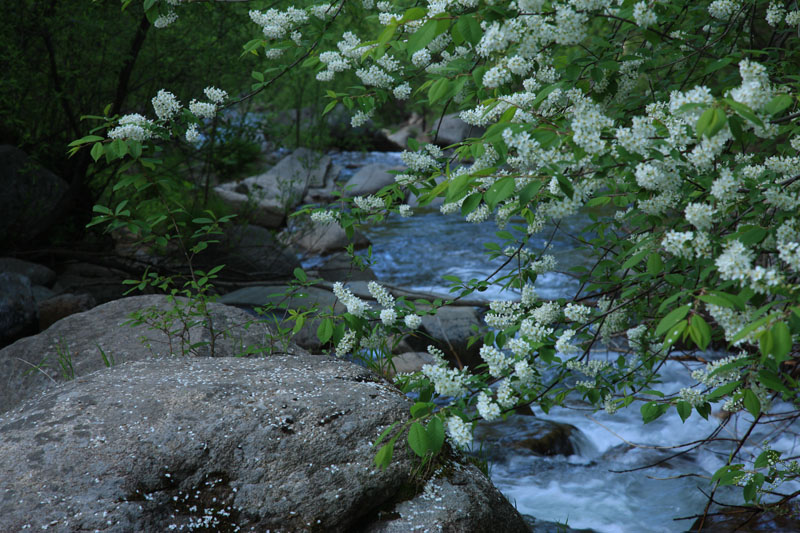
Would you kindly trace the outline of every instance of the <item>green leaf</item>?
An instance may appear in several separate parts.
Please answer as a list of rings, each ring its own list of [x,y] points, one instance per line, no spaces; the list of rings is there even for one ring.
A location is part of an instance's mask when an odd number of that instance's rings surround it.
[[[770,454],[775,453],[770,450],[765,450],[758,456],[754,463],[754,469],[766,468],[769,464],[769,460]]]
[[[709,403],[705,401],[705,403],[695,408],[698,413],[701,416],[705,419],[708,420],[708,416],[710,415],[711,411],[711,407]]]
[[[765,106],[765,110],[771,115],[775,115],[780,113],[785,110],[791,106],[793,102],[793,98],[789,95],[785,94],[779,94],[771,99]]]
[[[722,108],[713,107],[706,109],[696,123],[696,133],[698,138],[705,136],[710,138],[717,134],[727,123],[727,116]]]
[[[303,269],[299,267],[296,267],[293,271],[293,275],[302,283],[306,283],[307,281],[307,276]]]
[[[428,441],[430,449],[434,454],[439,453],[443,445],[445,437],[445,433],[442,421],[438,416],[434,416],[427,425]]]
[[[569,198],[572,199],[574,195],[574,188],[572,184],[565,176],[560,174],[556,176],[557,182],[561,191]]]
[[[706,303],[720,307],[727,308],[737,308],[736,304],[730,300],[723,297],[712,294],[701,294],[703,295],[698,295],[698,299]]]
[[[142,147],[141,142],[133,140],[128,140],[128,148],[131,155],[134,159],[138,159],[142,153]]]
[[[719,387],[710,393],[706,396],[707,400],[712,401],[726,396],[737,389],[741,385],[741,381],[738,380],[733,382],[723,385]]]
[[[430,104],[432,105],[439,100],[445,98],[448,92],[450,81],[446,78],[440,78],[433,83],[430,87],[428,91],[428,99]]]
[[[411,426],[409,430],[407,439],[410,447],[419,457],[424,457],[430,448],[428,440],[428,434],[425,428],[419,423],[415,422]]]
[[[651,253],[649,250],[644,250],[634,255],[624,262],[621,266],[622,269],[625,270],[629,269],[636,265],[644,259],[647,255]]]
[[[482,80],[485,73],[488,69],[488,67],[484,65],[475,68],[472,72],[472,77],[474,82],[477,87],[482,88],[483,84]]]
[[[397,28],[397,24],[390,24],[382,31],[377,40],[379,46],[385,45],[391,39],[395,32]]]
[[[535,181],[525,186],[520,192],[519,196],[520,206],[526,206],[536,195],[541,188],[543,184],[539,181]]]
[[[497,181],[491,185],[485,194],[484,198],[489,207],[493,210],[497,204],[511,196],[514,192],[515,186],[515,179],[512,177],[506,177]]]
[[[93,146],[90,152],[91,156],[95,162],[99,160],[103,155],[104,153],[104,146],[102,142],[96,142]]]
[[[697,120],[695,128],[696,130],[696,136],[700,138],[709,130],[714,116],[714,108],[712,107],[706,109]]]
[[[480,25],[474,15],[462,15],[455,24],[455,27],[464,39],[473,45],[477,45],[482,36]]]
[[[663,270],[663,262],[659,253],[653,252],[648,256],[647,265],[647,271],[650,275],[655,276],[659,275]]]
[[[375,465],[382,470],[388,467],[391,461],[395,441],[392,440],[381,448],[376,455],[374,459]]]
[[[735,140],[740,142],[744,142],[744,133],[742,125],[742,121],[740,117],[736,115],[731,115],[728,120],[729,126]]]
[[[114,139],[111,143],[107,145],[107,149],[106,154],[108,158],[110,156],[111,160],[118,158],[122,158],[127,152],[127,144],[125,140],[119,139]]]
[[[322,113],[322,117],[323,116],[330,112],[338,104],[338,100],[333,100],[327,104]]]
[[[264,75],[262,72],[258,71],[252,71],[251,75],[254,79],[260,82],[264,82]]]
[[[680,401],[676,404],[676,408],[680,417],[683,423],[691,415],[692,411],[692,405],[685,401]]]
[[[767,316],[753,322],[745,327],[736,334],[729,342],[734,343],[748,336],[752,332],[760,327],[764,324],[778,316],[777,314],[772,314]]]
[[[652,402],[647,402],[641,406],[640,410],[642,415],[643,421],[646,424],[655,420],[665,413],[669,406],[669,404]]]
[[[695,343],[701,350],[705,350],[708,346],[711,340],[711,329],[705,320],[700,315],[694,314],[691,318],[689,326],[689,332],[690,336]]]
[[[447,191],[445,203],[450,203],[458,200],[462,197],[469,187],[469,186],[474,178],[468,174],[463,174],[458,176],[451,181],[446,181],[442,182]]]
[[[759,244],[763,242],[768,233],[767,229],[757,226],[751,226],[739,235],[739,240],[743,243],[741,244],[750,245]]]
[[[410,409],[410,411],[412,418],[418,418],[423,417],[432,412],[432,410],[435,404],[428,402],[416,402]]]
[[[408,40],[407,49],[409,57],[429,44],[437,35],[438,21],[434,19],[431,19],[421,26]]]
[[[761,127],[764,127],[764,123],[748,106],[735,101],[735,100],[728,98],[724,99],[726,104],[738,114],[745,119]]]
[[[329,318],[325,318],[319,325],[317,329],[317,336],[320,342],[323,344],[327,343],[333,335],[334,326],[333,325],[333,321]]]
[[[685,332],[687,327],[688,321],[684,319],[680,321],[676,324],[666,333],[663,345],[663,349],[666,351],[678,340],[679,336]]]
[[[759,400],[755,393],[750,389],[745,389],[744,391],[743,402],[745,407],[750,414],[755,418],[759,416],[761,412],[761,405]]]
[[[396,421],[383,430],[379,437],[374,442],[372,446],[376,446],[382,442],[383,440],[393,429],[395,427],[399,424],[399,421]]]
[[[781,378],[771,371],[767,369],[761,369],[758,374],[758,378],[759,382],[771,390],[781,392],[787,394],[792,394],[789,388],[786,387],[781,380]]]
[[[766,354],[762,353],[765,357],[772,356],[779,365],[788,358],[787,357],[792,348],[792,338],[790,330],[788,326],[785,322],[781,321],[774,324],[768,333],[771,341],[770,348]]]
[[[406,10],[402,18],[399,22],[400,24],[404,24],[408,22],[421,19],[427,15],[427,9],[420,7],[413,7]]]
[[[483,195],[480,193],[474,193],[467,197],[461,207],[461,212],[463,216],[465,216],[475,210],[481,202]]]
[[[71,147],[86,144],[97,141],[103,141],[104,139],[103,137],[95,135],[89,135],[81,138],[72,142],[67,146]]]
[[[684,318],[688,313],[690,309],[690,305],[683,305],[667,314],[659,323],[655,332],[656,336],[659,336],[671,329],[674,325]]]
[[[712,482],[718,481],[720,485],[730,485],[736,483],[744,474],[741,470],[744,465],[740,464],[736,464],[732,465],[727,465],[722,467],[715,472],[712,477]]]

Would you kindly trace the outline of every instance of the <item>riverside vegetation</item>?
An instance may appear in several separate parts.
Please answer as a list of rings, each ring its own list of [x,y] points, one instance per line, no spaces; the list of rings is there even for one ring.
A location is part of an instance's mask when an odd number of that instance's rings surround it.
[[[376,441],[375,463],[385,468],[404,444],[427,465],[442,452],[446,436],[454,447],[469,448],[474,422],[499,418],[526,404],[546,411],[575,395],[608,412],[637,403],[644,425],[662,416],[720,416],[720,430],[681,449],[708,445],[726,428],[730,455],[710,479],[700,529],[722,485],[740,486],[742,501],[750,512],[785,509],[796,500],[800,465],[792,455],[750,437],[767,425],[786,431],[800,416],[797,380],[800,330],[800,113],[798,109],[800,12],[795,5],[773,0],[655,1],[566,0],[499,2],[475,0],[387,1],[342,1],[330,3],[250,2],[241,23],[252,31],[241,55],[254,66],[251,86],[207,87],[202,94],[165,88],[152,95],[152,113],[105,114],[93,134],[70,143],[73,154],[91,154],[91,168],[107,168],[116,193],[95,207],[95,224],[130,228],[163,249],[177,242],[190,265],[188,282],[148,273],[140,282],[194,298],[202,316],[207,287],[222,266],[203,272],[191,268],[191,259],[227,220],[211,211],[200,215],[174,201],[187,191],[200,195],[204,189],[164,167],[161,156],[177,146],[190,150],[204,146],[207,132],[221,112],[274,90],[290,73],[311,71],[320,84],[333,83],[323,115],[343,105],[356,128],[399,101],[441,113],[457,110],[464,121],[486,132],[446,148],[410,140],[402,157],[407,169],[379,193],[303,209],[316,221],[339,224],[347,231],[394,214],[414,216],[405,199],[412,192],[424,205],[443,197],[442,213],[461,213],[469,222],[497,221],[497,243],[487,244],[487,260],[498,260],[514,271],[479,280],[450,279],[454,301],[498,283],[520,297],[493,302],[485,321],[492,330],[479,340],[482,365],[452,368],[437,349],[430,352],[439,361],[396,381],[404,392],[417,394],[409,422],[390,426]],[[333,290],[348,312],[321,318],[317,334],[339,356],[351,354],[379,367],[391,365],[391,338],[418,328],[422,315],[434,311],[372,283],[369,289],[380,308],[372,308],[339,283]],[[594,265],[572,269],[581,286],[572,299],[541,301],[532,287],[538,276],[558,267],[547,249],[532,249],[527,241],[551,223],[584,211],[592,220],[575,241],[593,248]],[[211,6],[194,2],[143,0],[144,15],[161,32],[173,31],[200,9],[243,11],[222,1]],[[695,384],[669,396],[656,389],[662,367],[670,359],[684,360]],[[622,343],[619,358],[606,359],[597,348]],[[134,0],[122,0],[122,9],[133,9]]]

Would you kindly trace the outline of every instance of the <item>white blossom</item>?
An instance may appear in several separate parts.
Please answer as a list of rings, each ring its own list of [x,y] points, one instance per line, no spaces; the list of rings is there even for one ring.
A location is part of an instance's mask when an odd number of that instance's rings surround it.
[[[640,27],[645,28],[655,25],[657,22],[657,16],[648,2],[643,0],[634,5],[633,16],[635,21]]]
[[[409,314],[404,317],[404,322],[407,327],[412,330],[417,329],[421,325],[422,319],[419,315],[413,314]]]
[[[352,294],[349,289],[345,288],[341,282],[335,282],[333,286],[333,292],[341,303],[346,306],[348,312],[354,316],[359,317],[365,317],[368,307],[367,303]]]
[[[335,353],[337,357],[342,357],[353,350],[356,346],[356,333],[352,330],[347,330],[344,335],[340,341],[336,346]]]
[[[163,89],[161,89],[151,101],[158,119],[166,121],[171,120],[180,111],[181,106],[174,94]]]
[[[451,416],[447,418],[446,424],[448,435],[453,443],[457,448],[464,449],[468,448],[472,442],[472,435],[470,427],[458,416]]]
[[[488,365],[490,375],[494,377],[500,377],[505,370],[510,366],[511,362],[504,354],[492,346],[485,345],[480,348],[479,352],[481,357]]]
[[[368,290],[372,296],[376,299],[381,306],[385,308],[393,308],[395,300],[393,296],[383,287],[375,281],[370,281],[368,284]]]
[[[583,305],[572,303],[568,303],[564,309],[564,314],[567,319],[575,322],[584,323],[588,321],[591,313],[591,308]]]
[[[189,110],[196,116],[200,118],[212,119],[216,114],[216,105],[212,103],[204,102],[200,102],[193,99],[189,105]]]
[[[139,114],[128,114],[120,118],[118,126],[112,129],[108,133],[108,137],[114,139],[128,139],[138,141],[143,141],[152,137],[152,122]]]
[[[393,94],[396,99],[400,100],[404,100],[408,99],[411,93],[411,87],[406,81],[393,89]]]
[[[176,21],[178,17],[176,12],[174,10],[170,10],[169,12],[165,14],[159,15],[153,23],[153,26],[158,29],[162,29],[170,25]]]
[[[198,128],[197,124],[191,124],[187,129],[185,136],[186,141],[192,143],[198,140],[199,136]]]
[[[494,420],[500,416],[500,409],[498,404],[490,400],[490,399],[486,393],[482,391],[478,396],[477,409],[480,416],[484,419],[488,421]]]
[[[222,104],[228,96],[227,92],[221,89],[216,88],[212,86],[204,88],[204,92],[207,98],[212,102],[216,104]]]

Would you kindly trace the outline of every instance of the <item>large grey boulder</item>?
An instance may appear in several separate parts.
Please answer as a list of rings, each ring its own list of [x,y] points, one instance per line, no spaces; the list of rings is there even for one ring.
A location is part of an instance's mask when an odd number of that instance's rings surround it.
[[[437,131],[435,139],[436,143],[443,146],[447,146],[461,142],[470,137],[480,137],[486,129],[472,126],[461,120],[458,113],[444,115],[440,121],[438,117],[431,125],[432,129]]]
[[[395,183],[395,175],[388,172],[391,170],[402,170],[402,167],[394,167],[377,163],[373,163],[364,166],[347,181],[344,187],[345,191],[344,194],[349,197],[362,196],[376,193],[384,187]]]
[[[436,531],[458,533],[528,532],[529,528],[522,518],[497,489],[475,466],[455,463],[448,475],[434,478],[428,481],[421,494],[409,500],[396,504],[387,518],[379,522],[370,524],[362,530],[366,533],[404,533],[414,531]]]
[[[43,265],[26,261],[11,257],[2,257],[0,260],[0,272],[12,272],[26,276],[30,281],[32,285],[49,286],[55,281],[56,273],[49,268]]]
[[[59,320],[76,313],[87,311],[96,306],[97,304],[93,297],[89,294],[75,294],[67,293],[54,296],[42,301],[38,301],[39,329],[43,331]]]
[[[269,228],[277,228],[283,225],[287,214],[302,201],[309,189],[324,189],[332,183],[329,174],[336,171],[331,166],[331,158],[304,148],[299,148],[284,158],[268,171],[262,174],[249,177],[238,183],[225,183],[214,188],[220,198],[247,219],[255,224]]]
[[[68,183],[40,165],[21,150],[11,145],[0,145],[0,213],[0,250],[6,245],[24,242],[37,236],[46,230],[50,215],[68,189]]]
[[[332,309],[336,314],[344,313],[346,309],[330,290],[317,287],[304,287],[299,289],[284,285],[273,285],[271,286],[254,286],[242,288],[224,295],[219,299],[220,303],[251,308],[260,308],[264,310],[266,319],[271,323],[277,324],[282,328],[292,329],[296,323],[290,319],[289,310],[293,310],[301,313],[308,310],[315,310],[312,317],[318,312],[325,312]],[[320,322],[319,318],[309,318],[299,331],[292,337],[292,341],[302,348],[317,353],[325,347],[319,340],[316,332]]]
[[[466,306],[460,307],[446,306],[438,309],[435,315],[424,315],[420,329],[412,335],[407,336],[404,340],[414,351],[427,351],[427,346],[432,345],[443,351],[447,359],[455,366],[468,366],[473,369],[483,361],[479,354],[480,343],[476,342],[469,346],[469,338],[478,334],[482,325],[479,315],[474,308]]]
[[[303,204],[310,204],[315,203],[328,204],[337,199],[333,194],[336,187],[336,181],[343,170],[342,166],[331,163],[328,167],[325,178],[324,186],[309,186],[302,201]]]
[[[381,430],[396,420],[408,420],[409,399],[365,369],[342,361],[316,356],[276,356],[264,358],[166,359],[127,363],[62,385],[0,417],[0,531],[32,530],[121,532],[187,530],[199,527],[216,531],[409,531],[420,529],[447,531],[527,531],[521,517],[480,473],[454,459],[448,459],[441,474],[420,491],[410,474],[416,462],[399,444],[392,463],[384,470],[375,469],[373,441]]]
[[[317,275],[321,278],[328,281],[354,281],[358,280],[363,281],[378,280],[373,270],[369,267],[362,269],[352,263],[352,259],[346,252],[340,252],[329,255],[324,264],[317,267]]]
[[[324,255],[344,251],[349,244],[353,244],[356,250],[368,247],[371,242],[359,231],[354,232],[352,240],[348,238],[345,230],[337,222],[323,223],[307,220],[297,224],[286,233],[284,239],[309,254],[316,255]]]
[[[221,264],[225,264],[225,269],[221,272],[222,276],[243,279],[275,279],[291,277],[294,269],[301,266],[294,251],[277,240],[271,231],[256,225],[249,224],[230,227],[219,238],[219,242],[212,244],[195,258],[195,266],[207,270]]]
[[[392,356],[392,363],[394,367],[389,369],[388,374],[391,378],[398,374],[408,374],[421,371],[423,365],[438,365],[438,360],[433,356],[426,352],[407,352]]]
[[[0,277],[0,347],[22,336],[38,332],[38,308],[34,296],[30,280],[25,276],[11,272],[1,272]]]
[[[492,461],[499,461],[522,455],[549,456],[563,455],[568,456],[578,453],[588,442],[578,429],[570,424],[549,420],[536,416],[516,414],[502,421],[482,422],[477,424],[475,431],[475,441],[480,443],[481,451]]]
[[[218,233],[210,234],[205,240],[208,244],[207,248],[192,256],[192,265],[194,269],[208,270],[219,265],[226,265],[221,275],[227,278],[250,279],[270,279],[291,277],[294,268],[301,266],[296,254],[291,248],[275,239],[273,232],[261,226],[250,224],[230,224]],[[188,259],[178,244],[169,247],[166,251],[156,252],[150,243],[144,243],[136,236],[127,231],[116,231],[115,236],[117,254],[140,264],[142,269],[146,265],[152,265],[174,271],[188,273]]]
[[[121,270],[109,267],[82,262],[68,263],[59,273],[53,288],[56,294],[89,294],[98,303],[104,303],[124,297],[125,292],[130,290],[130,286],[122,284],[124,280],[131,278],[129,274]]]
[[[192,316],[185,300],[176,300],[181,307],[176,307],[163,295],[144,295],[115,300],[85,312],[74,314],[60,320],[38,335],[21,339],[0,350],[0,412],[7,410],[21,401],[72,377],[80,377],[106,366],[145,358],[185,354],[203,356],[235,356],[247,353],[248,345],[267,353],[276,352],[307,353],[295,345],[281,342],[269,327],[241,309],[216,303],[210,305],[211,326],[201,323],[200,317]],[[133,327],[129,326],[131,312],[146,312],[147,322]],[[176,313],[180,308],[185,318],[170,317],[164,313]]]
[[[420,142],[430,142],[430,138],[427,135],[424,117],[416,113],[412,113],[410,117],[401,124],[391,129],[385,129],[381,132],[391,144],[398,150],[404,150],[408,149],[408,139],[410,138]]]

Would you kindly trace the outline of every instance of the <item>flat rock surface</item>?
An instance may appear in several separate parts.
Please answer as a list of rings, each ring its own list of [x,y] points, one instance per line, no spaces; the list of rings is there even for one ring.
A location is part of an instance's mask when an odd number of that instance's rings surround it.
[[[285,237],[289,242],[297,246],[309,254],[318,255],[324,255],[343,251],[351,242],[356,250],[368,247],[371,243],[361,232],[355,231],[352,240],[348,238],[345,230],[337,223],[317,223],[310,220],[298,225],[292,232]]]
[[[21,339],[0,350],[0,413],[19,402],[56,384],[72,375],[78,377],[105,367],[104,356],[112,364],[180,353],[192,344],[210,342],[212,338],[211,329],[196,322],[197,317],[189,317],[186,322],[190,326],[184,330],[184,322],[179,319],[173,320],[169,336],[163,330],[152,329],[146,324],[132,327],[128,325],[130,313],[150,308],[156,310],[151,317],[152,326],[163,322],[155,314],[175,308],[164,295],[143,295],[116,300],[96,307],[88,311],[71,315],[55,323],[42,333]],[[307,353],[294,345],[270,344],[271,329],[241,309],[220,304],[211,304],[210,308],[215,334],[213,353],[217,356],[234,356],[245,353],[247,345],[259,346],[267,351],[288,351],[294,353]],[[206,344],[187,351],[191,354],[206,356],[213,354],[211,344]]]
[[[425,492],[407,495],[413,465],[403,449],[396,450],[394,460],[386,470],[374,469],[372,440],[392,421],[407,419],[410,400],[366,369],[338,360],[316,356],[275,356],[254,359],[232,358],[175,358],[127,363],[68,382],[0,417],[0,531],[43,530],[63,532],[84,531],[161,531],[201,529],[215,531],[409,531],[419,529],[451,531],[505,531],[525,531],[521,518],[484,477],[469,467],[451,461],[448,474]]]
[[[389,173],[389,170],[402,170],[403,167],[393,167],[377,163],[372,163],[364,166],[349,179],[345,185],[345,196],[351,197],[367,195],[376,193],[385,186],[393,184],[395,180],[394,174]]]

